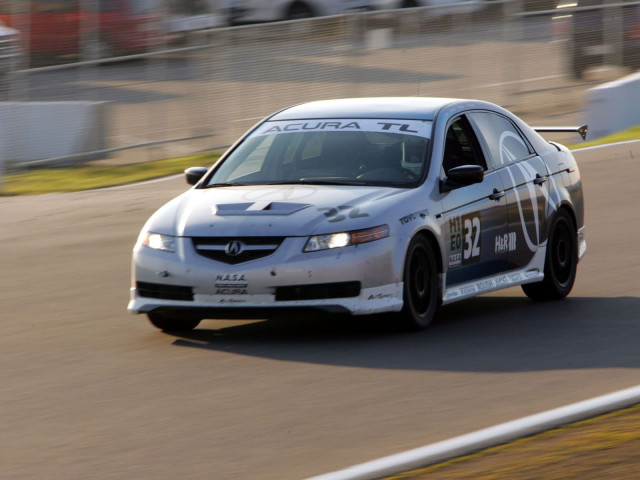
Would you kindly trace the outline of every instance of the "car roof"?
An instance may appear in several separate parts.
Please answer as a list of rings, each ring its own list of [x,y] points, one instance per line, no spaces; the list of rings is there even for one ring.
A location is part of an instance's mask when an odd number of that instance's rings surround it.
[[[323,118],[371,118],[400,119],[433,120],[438,110],[447,105],[454,103],[469,103],[469,100],[446,98],[424,97],[376,97],[374,98],[353,98],[316,101],[296,105],[285,109],[271,116],[268,120],[293,120]]]

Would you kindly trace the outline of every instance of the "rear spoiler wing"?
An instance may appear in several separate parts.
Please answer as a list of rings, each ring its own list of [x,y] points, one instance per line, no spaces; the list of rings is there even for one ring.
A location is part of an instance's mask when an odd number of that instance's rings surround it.
[[[583,140],[585,140],[587,135],[588,129],[588,125],[583,125],[581,126],[571,126],[561,127],[563,126],[555,127],[533,127],[534,130],[538,132],[574,132],[579,133]]]

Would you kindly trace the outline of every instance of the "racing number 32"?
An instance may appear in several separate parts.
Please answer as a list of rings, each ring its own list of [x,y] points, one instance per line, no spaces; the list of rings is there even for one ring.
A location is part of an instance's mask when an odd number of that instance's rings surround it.
[[[464,240],[463,261],[468,261],[475,257],[480,257],[480,232],[481,226],[479,217],[475,216],[470,218],[468,217],[464,219],[464,233],[465,237]]]
[[[451,237],[450,245],[451,251],[450,266],[454,266],[462,264],[474,263],[480,259],[481,245],[480,241],[481,225],[480,217],[476,213],[475,215],[459,216],[449,220],[450,233]]]

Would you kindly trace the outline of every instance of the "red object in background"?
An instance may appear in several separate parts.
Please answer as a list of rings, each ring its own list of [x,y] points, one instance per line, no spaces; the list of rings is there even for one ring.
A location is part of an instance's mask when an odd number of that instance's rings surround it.
[[[32,0],[19,11],[11,10],[11,4],[5,4],[0,7],[0,18],[5,24],[21,31],[25,36],[25,46],[32,53],[68,54],[80,52],[93,42],[99,45],[103,53],[116,54],[141,53],[162,43],[163,29],[159,3],[155,0],[98,0],[89,4],[95,11],[82,11],[88,4],[75,0]]]

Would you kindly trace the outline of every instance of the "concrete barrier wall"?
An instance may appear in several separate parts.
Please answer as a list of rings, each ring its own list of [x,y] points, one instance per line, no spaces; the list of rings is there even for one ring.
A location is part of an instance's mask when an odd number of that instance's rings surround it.
[[[639,72],[608,83],[603,84],[587,91],[585,100],[587,114],[586,119],[589,126],[589,140],[597,138],[626,129],[632,126],[640,125],[640,72]]]
[[[23,166],[40,160],[51,159],[46,164],[56,166],[92,160],[100,157],[94,153],[106,149],[106,102],[94,102],[70,101],[68,102],[0,102],[0,153],[6,169]]]

